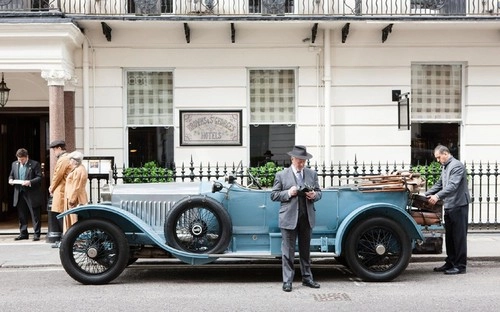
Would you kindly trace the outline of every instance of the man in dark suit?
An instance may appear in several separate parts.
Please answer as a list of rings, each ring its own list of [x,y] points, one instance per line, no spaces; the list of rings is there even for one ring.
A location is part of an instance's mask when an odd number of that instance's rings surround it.
[[[320,200],[323,195],[319,186],[317,173],[315,171],[305,167],[305,161],[313,157],[308,153],[305,146],[297,145],[287,154],[291,156],[291,166],[277,173],[271,194],[271,200],[281,202],[279,214],[279,225],[282,235],[282,262],[283,290],[287,292],[292,291],[292,284],[294,277],[294,263],[296,240],[298,238],[299,259],[303,285],[312,288],[320,288],[319,284],[313,280],[313,276],[311,271],[310,250],[310,243],[312,235],[312,230],[315,224],[315,213],[314,202]]]
[[[434,150],[434,154],[437,161],[441,163],[442,167],[441,175],[438,181],[425,194],[431,204],[435,204],[439,199],[443,200],[444,211],[445,243],[447,256],[444,265],[434,268],[434,272],[443,272],[446,274],[461,274],[466,273],[467,247],[468,207],[470,200],[467,178],[467,173],[464,165],[452,156],[448,148],[442,145],[438,145]]]
[[[29,238],[28,229],[28,216],[30,212],[31,214],[34,232],[33,241],[40,241],[41,227],[40,210],[43,200],[41,189],[42,176],[41,169],[39,162],[29,159],[28,151],[21,147],[16,153],[17,160],[12,163],[11,171],[9,177],[9,184],[14,185],[14,191],[13,206],[17,207],[20,226],[20,235],[14,240],[23,240]]]

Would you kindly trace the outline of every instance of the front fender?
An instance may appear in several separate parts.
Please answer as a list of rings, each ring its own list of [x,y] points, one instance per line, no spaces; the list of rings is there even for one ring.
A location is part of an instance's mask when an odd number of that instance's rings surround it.
[[[162,237],[155,232],[151,227],[142,220],[130,212],[120,209],[118,209],[110,205],[83,205],[59,214],[56,218],[60,219],[69,214],[74,214],[78,215],[79,220],[97,218],[107,220],[117,225],[125,234],[127,238],[134,237],[139,237],[139,240],[143,242],[146,241],[151,244],[155,244],[159,247],[170,253],[185,263],[194,264],[202,264],[214,261],[216,258],[210,256],[205,254],[199,254],[189,253],[181,250],[175,249],[167,245]]]
[[[417,239],[424,240],[424,237],[421,228],[407,212],[396,205],[384,203],[371,203],[359,207],[348,215],[342,222],[339,227],[335,239],[335,254],[340,256],[342,252],[342,244],[352,225],[358,222],[358,220],[369,217],[373,215],[380,216],[385,216],[392,219],[401,224],[408,234],[411,239]]]

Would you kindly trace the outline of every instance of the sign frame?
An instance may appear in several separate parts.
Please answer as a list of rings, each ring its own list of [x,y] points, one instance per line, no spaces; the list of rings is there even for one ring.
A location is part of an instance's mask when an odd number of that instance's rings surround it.
[[[181,110],[179,115],[180,121],[180,146],[242,146],[242,110]]]

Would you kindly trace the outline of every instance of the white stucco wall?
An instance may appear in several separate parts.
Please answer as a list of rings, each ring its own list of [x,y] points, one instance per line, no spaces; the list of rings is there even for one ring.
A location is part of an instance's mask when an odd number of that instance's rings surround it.
[[[458,63],[464,65],[463,122],[461,137],[461,159],[468,160],[496,161],[500,152],[499,132],[500,124],[496,117],[499,113],[500,71],[498,31],[490,24],[414,23],[395,23],[385,43],[381,43],[381,31],[388,23],[352,23],[346,43],[341,42],[341,24],[320,24],[315,44],[311,42],[311,23],[236,23],[236,43],[231,43],[230,23],[190,23],[191,42],[187,44],[182,24],[153,22],[128,22],[108,21],[113,30],[111,43],[106,40],[99,23],[82,23],[89,45],[89,80],[83,78],[83,53],[78,47],[70,57],[62,44],[52,56],[48,55],[52,41],[47,41],[46,48],[36,51],[43,58],[29,66],[24,45],[15,45],[19,37],[0,35],[3,57],[0,63],[5,71],[16,67],[18,72],[9,77],[9,86],[14,90],[8,104],[14,106],[48,106],[48,90],[43,88],[45,83],[39,75],[53,60],[58,60],[53,67],[70,66],[74,61],[77,80],[75,88],[77,149],[84,150],[83,86],[90,86],[89,136],[90,155],[114,156],[119,168],[126,162],[126,101],[124,75],[126,69],[174,70],[174,97],[175,163],[186,162],[193,156],[195,162],[232,162],[240,159],[247,163],[249,159],[248,96],[248,68],[292,68],[297,70],[297,98],[296,143],[307,145],[315,160],[323,162],[326,148],[330,148],[331,162],[352,163],[355,157],[361,162],[395,161],[410,163],[410,132],[397,130],[397,105],[391,100],[391,89],[410,91],[411,66],[412,62],[435,63]],[[243,145],[232,147],[188,147],[179,145],[179,111],[192,109],[241,109],[243,113]],[[324,125],[323,72],[324,57],[323,34],[327,27],[331,32],[331,68],[332,76],[330,125]],[[331,141],[325,145],[325,131],[329,131]],[[22,93],[17,92],[23,85],[33,85]],[[60,60],[69,56],[70,62]]]

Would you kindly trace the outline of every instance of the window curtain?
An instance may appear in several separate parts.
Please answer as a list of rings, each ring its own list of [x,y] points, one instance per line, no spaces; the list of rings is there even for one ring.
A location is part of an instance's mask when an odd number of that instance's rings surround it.
[[[291,69],[281,69],[279,70],[250,70],[249,74],[250,84],[250,122],[254,124],[288,124],[295,123],[295,100],[296,96],[295,75],[295,71]]]
[[[411,117],[412,121],[416,121],[447,120],[454,121],[461,119],[462,95],[462,65],[434,65],[412,64],[411,83],[412,88],[411,97]]]
[[[128,126],[160,126],[173,125],[173,76],[172,72],[160,72],[132,71],[127,73],[127,122]]]

